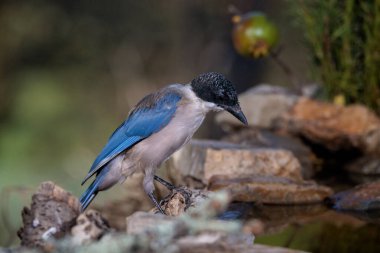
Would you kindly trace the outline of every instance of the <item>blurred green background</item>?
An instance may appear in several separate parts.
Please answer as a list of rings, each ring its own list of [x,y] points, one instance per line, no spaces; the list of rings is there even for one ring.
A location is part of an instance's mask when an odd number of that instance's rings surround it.
[[[284,47],[280,57],[288,63],[301,80],[306,81],[308,72],[307,57],[301,41],[301,35],[292,24],[286,1],[230,1],[222,0],[206,1],[194,0],[142,1],[120,0],[101,1],[97,0],[17,0],[2,0],[0,4],[0,208],[1,215],[0,228],[0,245],[10,244],[15,237],[15,230],[19,228],[22,206],[29,203],[32,191],[43,181],[51,180],[78,195],[83,191],[79,183],[87,173],[90,165],[114,129],[127,115],[131,107],[147,93],[171,83],[186,83],[201,72],[216,71],[226,74],[235,84],[240,92],[261,82],[287,86],[290,82],[279,67],[268,59],[252,60],[239,56],[233,48],[231,40],[231,15],[227,9],[232,3],[243,12],[258,10],[265,12],[279,27],[281,35],[280,44]],[[215,127],[210,118],[197,135],[205,138],[210,136],[209,129]],[[120,192],[119,188],[110,192],[117,197]]]

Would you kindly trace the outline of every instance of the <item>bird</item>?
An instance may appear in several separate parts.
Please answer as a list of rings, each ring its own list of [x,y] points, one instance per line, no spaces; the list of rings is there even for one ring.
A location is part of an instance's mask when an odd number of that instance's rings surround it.
[[[94,161],[87,175],[82,182],[82,186],[89,178],[94,177],[93,181],[80,198],[81,208],[83,212],[100,191],[106,190],[118,183],[122,183],[135,172],[144,172],[143,189],[153,203],[161,213],[165,214],[154,195],[155,191],[154,180],[164,185],[170,190],[175,189],[174,185],[159,177],[155,173],[162,163],[168,159],[171,155],[189,141],[204,120],[208,112],[225,110],[230,113],[244,124],[248,125],[247,120],[239,104],[236,88],[224,75],[216,72],[207,72],[199,75],[187,84],[172,84],[146,96],[131,110],[126,120],[112,133],[104,147]]]

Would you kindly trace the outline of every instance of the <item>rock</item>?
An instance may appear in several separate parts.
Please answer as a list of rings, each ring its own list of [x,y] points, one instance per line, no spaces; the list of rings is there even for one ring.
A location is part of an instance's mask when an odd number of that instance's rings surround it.
[[[248,228],[246,233],[243,232],[243,227],[241,223],[237,221],[233,221],[215,220],[216,215],[227,208],[230,198],[226,192],[212,193],[209,198],[187,213],[183,213],[177,217],[167,216],[157,214],[142,212],[135,213],[127,218],[127,234],[140,237],[144,236],[148,236],[151,247],[153,247],[153,252],[168,252],[170,246],[171,252],[236,252],[233,247],[242,247],[243,245],[248,249],[252,246],[254,237],[250,232]],[[155,247],[161,246],[160,250]]]
[[[311,151],[310,147],[306,146],[302,141],[292,136],[282,134],[273,132],[268,130],[261,129],[247,128],[243,128],[245,129],[238,130],[224,137],[222,140],[237,144],[253,147],[269,148],[278,149],[282,149],[291,151],[301,164],[301,169],[302,175],[304,179],[309,179],[313,177],[317,171],[318,166],[320,163],[315,154]]]
[[[190,209],[186,212],[184,212],[177,217],[164,215],[160,214],[156,214],[152,212],[137,212],[128,217],[127,218],[127,234],[138,234],[143,231],[150,229],[157,229],[161,223],[154,222],[154,220],[159,220],[167,224],[171,222],[184,223],[183,225],[189,227],[193,227],[190,229],[203,229],[205,224],[199,223],[194,222],[197,221],[203,221],[207,223],[208,219],[211,221],[210,225],[214,224],[212,219],[220,213],[226,210],[231,200],[231,199],[228,193],[224,191],[220,191],[222,192],[210,193],[209,197],[204,199],[196,206],[192,209]],[[196,193],[191,195],[197,195]]]
[[[352,173],[349,173],[348,175],[348,179],[352,182],[356,184],[361,184],[370,183],[375,181],[379,181],[380,179],[380,175],[368,175]]]
[[[76,218],[80,212],[80,204],[77,198],[52,182],[43,182],[40,185],[36,193],[32,197],[32,203],[30,208],[24,207],[22,214],[23,226],[18,232],[18,236],[20,237],[22,246],[31,247],[37,247],[49,250],[50,246],[49,240],[53,238],[60,238],[69,232],[71,227],[74,223]]]
[[[247,119],[250,126],[256,126],[266,128],[271,128],[274,121],[292,107],[293,104],[297,101],[298,97],[284,88],[279,86],[260,85],[255,87],[254,87],[239,95],[239,99],[241,107]],[[242,125],[227,112],[221,112],[216,116],[216,120],[224,129],[228,131],[236,128],[240,128]]]
[[[323,146],[332,151],[352,149],[357,149],[368,153],[379,150],[380,144],[380,119],[371,111],[367,108],[361,105],[340,106],[329,103],[321,102],[306,98],[302,98],[285,114],[277,121],[277,128],[284,129],[290,133],[304,137],[310,141]]]
[[[366,155],[359,158],[349,164],[345,167],[347,171],[354,173],[365,175],[380,175],[380,159],[379,155],[373,154],[369,154],[371,155]]]
[[[204,200],[208,198],[208,192],[201,190],[195,190],[182,186],[183,187],[178,187],[172,190],[170,194],[163,199],[160,203],[161,207],[167,216],[178,216],[183,213],[192,208],[199,206]],[[159,213],[159,210],[155,207],[151,212]]]
[[[143,232],[149,229],[153,229],[158,226],[162,226],[160,225],[165,224],[175,221],[174,220],[171,216],[167,216],[159,213],[158,214],[154,214],[150,212],[137,211],[131,215],[126,218],[126,225],[127,223],[126,230],[127,234],[133,235],[134,234],[138,234]]]
[[[209,190],[215,191],[222,190],[228,190],[232,196],[233,201],[256,202],[264,204],[305,204],[322,202],[324,199],[332,194],[332,190],[327,187],[318,185],[311,181],[296,181],[289,178],[270,176],[255,176],[237,177],[215,176],[210,179]]]
[[[356,186],[355,188],[340,192],[330,197],[328,201],[332,206],[334,208],[338,210],[361,211],[367,211],[380,210],[380,180],[375,182],[369,183]]]
[[[367,154],[360,157],[350,162],[344,166],[344,169],[349,172],[349,179],[353,182],[357,184],[369,183],[380,180],[380,159],[378,155],[374,154]]]
[[[258,226],[257,222],[251,222],[244,225],[239,221],[228,221],[215,219],[218,213],[226,209],[231,200],[226,192],[210,193],[209,198],[202,202],[198,207],[181,214],[177,217],[167,216],[145,212],[138,212],[128,217],[127,226],[127,234],[123,233],[108,233],[99,240],[89,244],[80,245],[75,241],[75,237],[80,235],[75,233],[74,238],[67,238],[63,240],[56,241],[52,241],[52,247],[49,252],[113,252],[117,253],[126,252],[170,252],[174,253],[185,252],[203,253],[212,252],[230,252],[234,253],[241,252],[278,252],[282,253],[295,252],[302,252],[283,248],[258,245],[253,245],[254,237],[251,232]],[[106,227],[104,221],[96,211],[90,210],[82,214],[78,219],[78,227],[81,232],[89,224],[93,225],[102,230]],[[31,249],[20,248],[16,252],[29,252]],[[33,249],[33,251],[39,252],[41,251]],[[11,248],[10,252],[14,252]],[[94,232],[99,230],[95,229]]]
[[[254,148],[218,141],[193,140],[184,147],[175,153],[170,161],[168,172],[169,176],[175,184],[184,184],[190,187],[203,187],[207,185],[211,177],[215,175],[227,175],[236,176],[257,174],[279,176],[296,180],[302,180],[301,167],[298,161],[290,151],[278,149],[264,148]]]
[[[93,241],[99,240],[103,235],[111,231],[107,221],[102,217],[100,213],[94,210],[90,209],[85,211],[85,212],[80,214],[76,220],[76,225],[71,228],[71,234],[73,237],[74,244],[82,245],[87,244]]]
[[[250,252],[254,253],[261,252],[281,252],[285,253],[292,252],[301,252],[283,248],[266,246],[257,244],[253,245],[254,238],[251,232],[257,229],[257,221],[253,223],[248,223],[240,228],[238,233],[231,225],[236,223],[236,221],[231,222],[201,219],[201,223],[198,222],[199,217],[195,216],[190,220],[186,217],[178,218],[142,212],[138,212],[127,218],[127,233],[130,235],[140,235],[143,233],[152,234],[151,230],[161,230],[161,236],[165,235],[166,237],[170,234],[171,237],[175,238],[171,243],[172,247],[178,252],[185,253],[194,253],[198,252],[202,253],[213,252],[238,253],[243,252]],[[153,236],[153,241],[157,239]],[[203,211],[197,212],[202,213]]]

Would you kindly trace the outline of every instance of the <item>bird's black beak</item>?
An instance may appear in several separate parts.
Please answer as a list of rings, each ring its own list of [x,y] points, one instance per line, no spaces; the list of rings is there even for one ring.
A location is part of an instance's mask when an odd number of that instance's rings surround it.
[[[229,106],[224,109],[234,116],[240,121],[244,124],[247,125],[248,125],[247,119],[246,118],[239,105],[234,105],[236,106]]]

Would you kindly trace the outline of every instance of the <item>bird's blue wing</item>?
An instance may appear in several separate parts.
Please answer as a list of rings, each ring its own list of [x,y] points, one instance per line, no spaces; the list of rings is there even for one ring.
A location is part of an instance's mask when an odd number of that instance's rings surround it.
[[[151,94],[147,96],[139,102],[135,108],[130,114],[126,121],[118,127],[108,140],[109,141],[95,160],[88,174],[81,184],[84,183],[93,175],[97,172],[112,159],[125,150],[131,147],[140,141],[148,137],[152,134],[160,130],[167,125],[174,115],[177,107],[177,104],[181,97],[178,93],[172,91],[170,92],[159,92]]]

